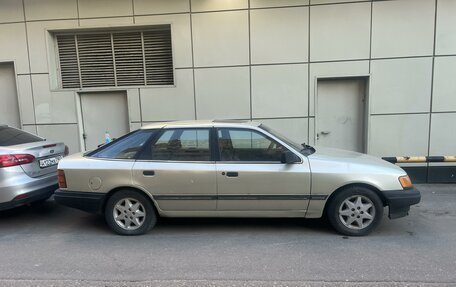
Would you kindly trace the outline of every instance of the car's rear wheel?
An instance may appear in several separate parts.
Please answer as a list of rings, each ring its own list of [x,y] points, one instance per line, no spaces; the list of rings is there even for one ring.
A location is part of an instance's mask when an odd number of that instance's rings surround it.
[[[119,190],[108,199],[105,209],[105,217],[108,224],[113,231],[122,235],[139,235],[147,232],[156,224],[157,218],[153,205],[145,195],[133,190]]]
[[[345,235],[354,236],[361,236],[366,235],[373,231],[379,224],[383,216],[383,203],[377,194],[373,191],[367,188],[354,186],[345,189],[336,194],[329,203],[327,212],[328,218],[332,226],[339,232]]]

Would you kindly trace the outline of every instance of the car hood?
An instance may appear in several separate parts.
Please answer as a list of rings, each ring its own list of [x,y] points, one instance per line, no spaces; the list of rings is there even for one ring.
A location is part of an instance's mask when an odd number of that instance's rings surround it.
[[[309,156],[308,155],[311,165],[313,161],[338,163],[343,165],[350,169],[357,168],[365,168],[366,171],[373,170],[383,170],[386,172],[391,172],[396,173],[401,175],[405,175],[406,173],[403,169],[380,158],[373,156],[361,153],[339,149],[323,147],[315,147],[316,152]]]

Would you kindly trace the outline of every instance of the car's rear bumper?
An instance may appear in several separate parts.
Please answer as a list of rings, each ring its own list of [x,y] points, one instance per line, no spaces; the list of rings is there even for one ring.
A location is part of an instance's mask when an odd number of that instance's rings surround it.
[[[35,202],[37,201],[46,199],[50,197],[58,187],[58,186],[59,185],[56,184],[42,188],[26,192],[27,193],[22,193],[14,198],[13,200],[5,202],[0,203],[0,210],[5,210],[14,208],[20,206]]]
[[[385,197],[386,203],[389,207],[389,218],[393,219],[402,217],[407,216],[410,209],[410,206],[419,203],[421,199],[421,193],[415,188],[413,187],[408,189],[403,190],[383,191],[383,196]]]
[[[41,190],[45,190],[51,187],[57,190],[57,172],[52,172],[43,176],[35,177],[31,177],[24,173],[20,166],[14,166],[12,167],[2,168],[0,171],[0,203],[6,203],[12,201],[19,196],[24,196],[29,193],[36,192]]]
[[[104,193],[88,192],[64,191],[59,189],[54,192],[54,200],[60,204],[70,207],[93,213],[101,213],[106,196]]]

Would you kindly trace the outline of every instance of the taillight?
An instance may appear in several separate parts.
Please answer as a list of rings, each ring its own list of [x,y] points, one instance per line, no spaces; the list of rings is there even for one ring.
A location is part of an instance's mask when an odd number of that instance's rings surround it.
[[[65,156],[69,155],[69,147],[66,145],[65,144],[64,155]]]
[[[67,185],[64,171],[62,170],[58,170],[58,180],[59,188],[67,188]]]
[[[33,162],[36,158],[32,155],[28,154],[10,154],[6,155],[0,155],[0,168],[15,166],[19,165],[26,164]]]

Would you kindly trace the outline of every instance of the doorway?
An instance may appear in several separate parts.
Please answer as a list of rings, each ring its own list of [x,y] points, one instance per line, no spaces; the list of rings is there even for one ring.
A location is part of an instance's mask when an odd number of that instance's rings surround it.
[[[366,119],[367,77],[359,77],[355,78],[343,78],[317,79],[316,133],[316,142],[318,145],[360,152],[366,152]]]
[[[105,133],[108,132],[111,138],[117,138],[129,132],[129,127],[128,106],[126,94],[125,92],[95,92],[91,93],[81,93],[80,96],[83,136],[85,150],[92,150],[96,148],[101,144],[105,142]]]
[[[18,99],[15,76],[14,63],[10,62],[5,63],[0,63],[0,87],[2,103],[0,106],[0,125],[5,124],[14,127],[19,128],[21,127],[19,110]]]

